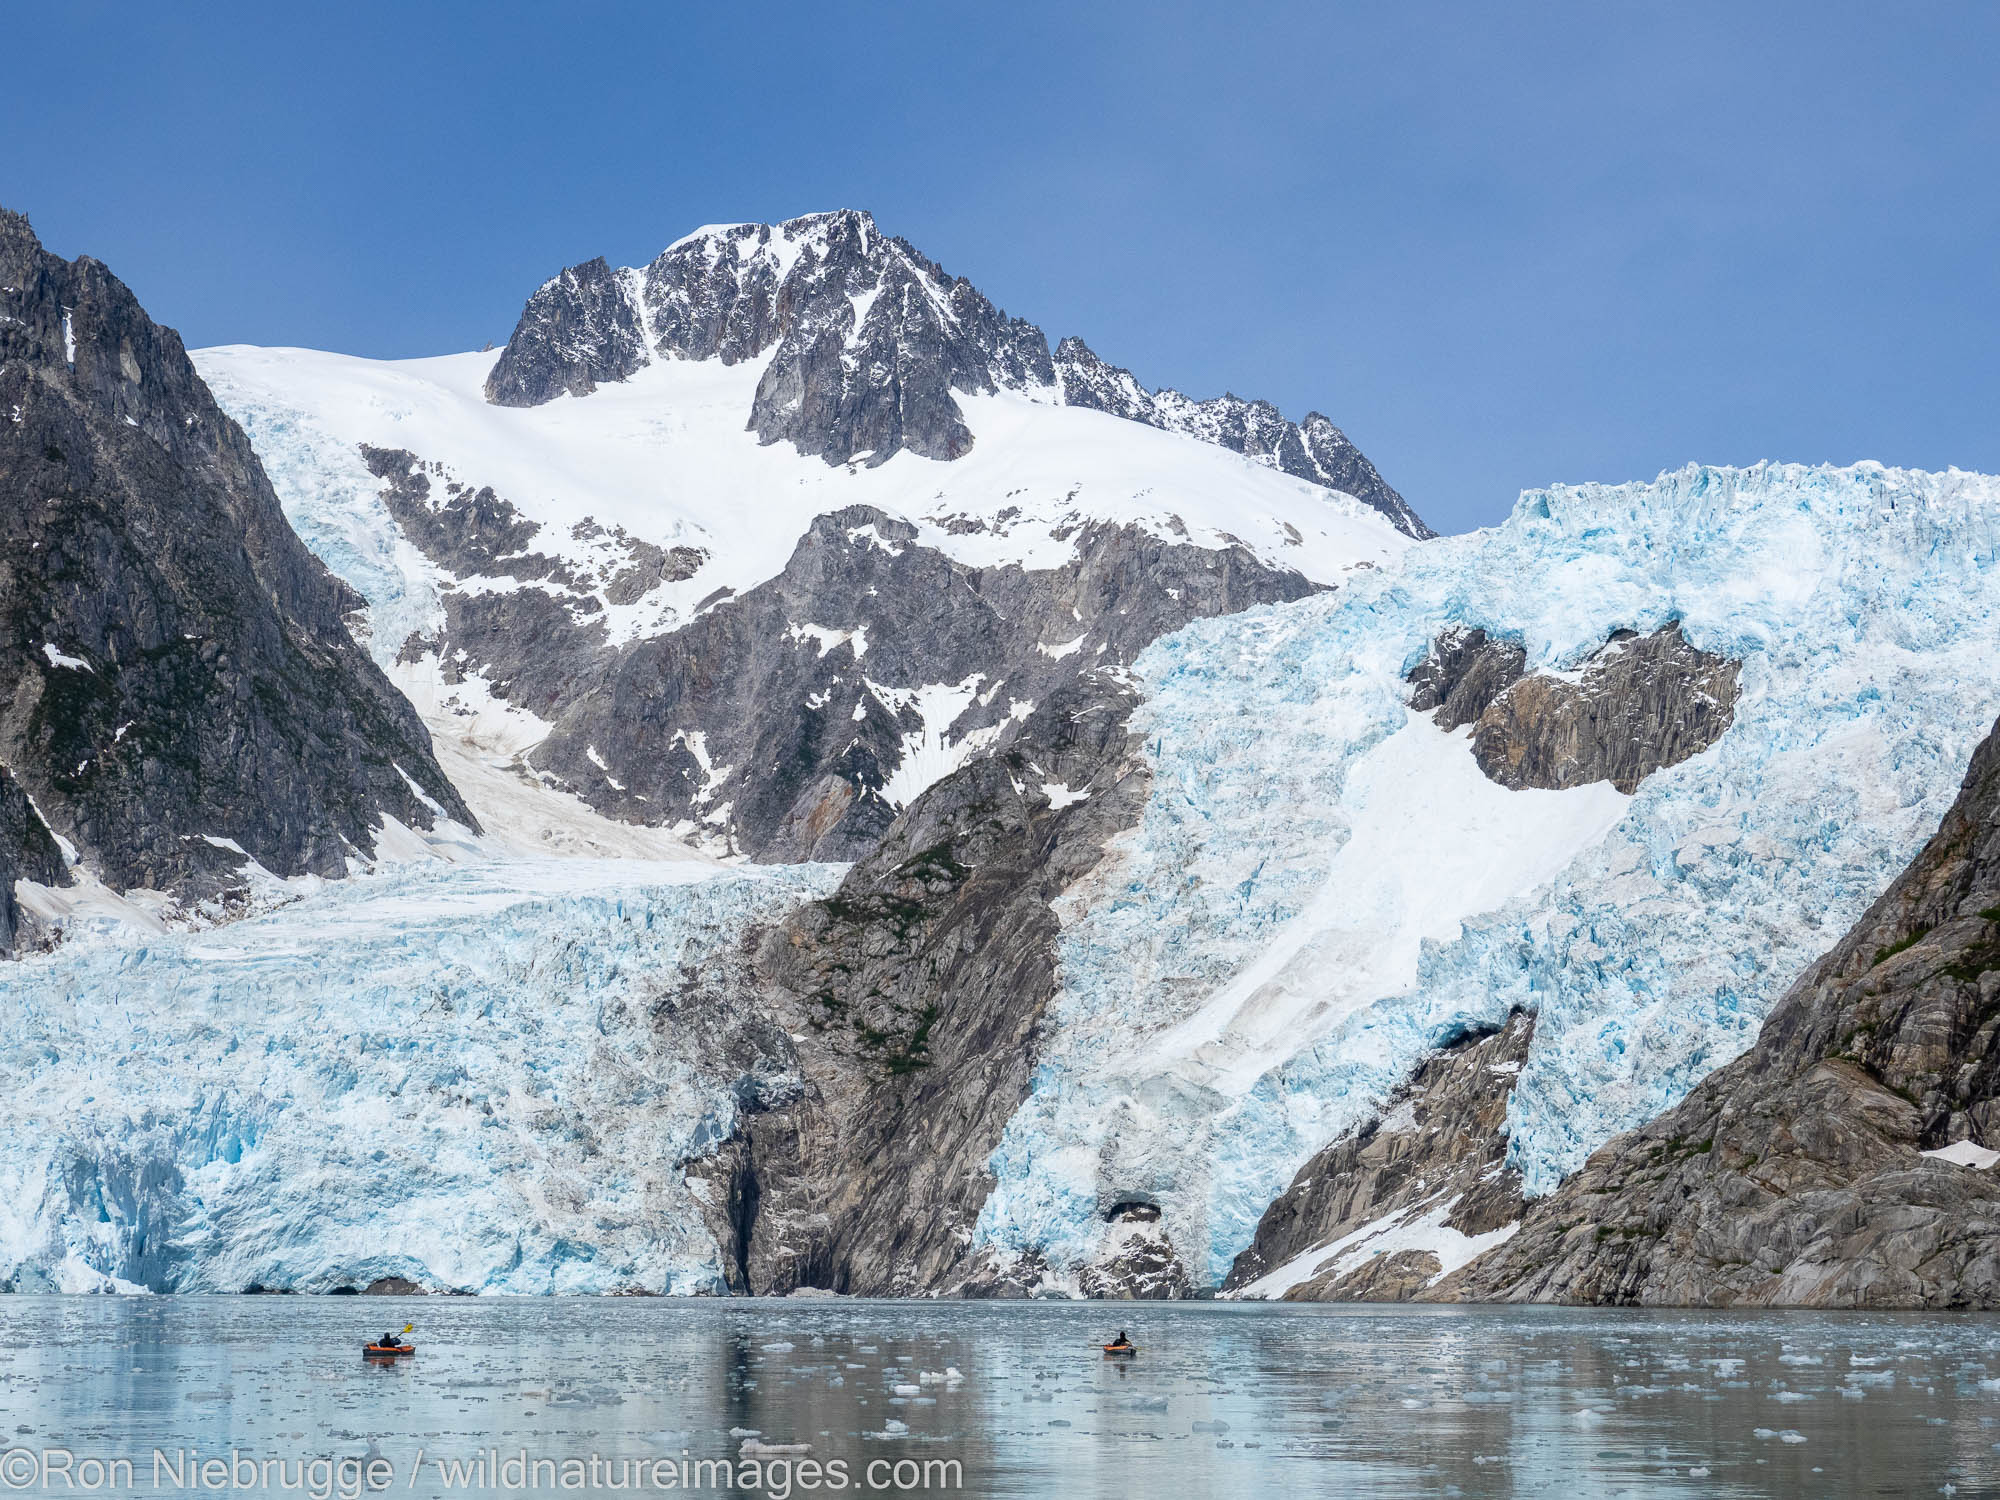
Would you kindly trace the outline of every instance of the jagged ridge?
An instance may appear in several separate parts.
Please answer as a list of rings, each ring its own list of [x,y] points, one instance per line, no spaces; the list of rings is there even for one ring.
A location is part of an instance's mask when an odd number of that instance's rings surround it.
[[[973,439],[953,394],[1007,390],[1112,414],[1221,446],[1310,483],[1353,495],[1416,539],[1434,535],[1335,424],[1316,412],[1293,424],[1269,403],[1229,395],[1198,402],[1172,390],[1149,391],[1126,370],[1104,364],[1077,338],[1064,338],[1053,356],[1040,328],[1000,311],[964,278],[951,277],[900,237],[882,235],[866,212],[844,210],[785,221],[706,228],[676,242],[644,269],[613,269],[601,258],[564,270],[531,297],[486,387],[494,403],[528,407],[626,378],[656,358],[719,359],[728,364],[770,355],[747,424],[764,442],[791,441],[808,456],[879,464],[903,449],[947,462],[967,452]]]

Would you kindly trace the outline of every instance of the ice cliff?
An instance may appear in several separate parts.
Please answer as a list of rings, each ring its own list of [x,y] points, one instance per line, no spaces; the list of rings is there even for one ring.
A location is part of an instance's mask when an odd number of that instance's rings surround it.
[[[661,1013],[658,986],[744,929],[829,886],[836,871],[810,865],[744,875],[689,862],[502,861],[407,866],[322,887],[276,912],[200,933],[81,932],[55,952],[0,968],[0,1282],[13,1290],[329,1291],[398,1277],[428,1288],[517,1293],[713,1290],[723,1282],[717,1250],[683,1170],[731,1132],[737,1112],[798,1086],[776,1054],[747,1070],[721,1064],[714,1043],[742,1018]]]

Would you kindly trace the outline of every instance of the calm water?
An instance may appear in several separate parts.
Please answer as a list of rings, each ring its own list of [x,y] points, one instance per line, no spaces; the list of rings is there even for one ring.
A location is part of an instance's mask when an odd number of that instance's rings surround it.
[[[716,1477],[697,1460],[756,1461],[765,1494],[826,1493],[839,1464],[851,1491],[911,1478],[915,1492],[1002,1496],[2000,1495],[2000,1318],[1800,1314],[1721,1316],[1537,1310],[1031,1304],[302,1298],[0,1298],[0,1488],[28,1494],[79,1494],[111,1459],[130,1459],[134,1477],[99,1492],[209,1494],[196,1463],[237,1453],[236,1493],[338,1493],[368,1472],[314,1460],[375,1459],[394,1496],[560,1494],[565,1477],[599,1493],[628,1478],[649,1494]],[[418,1355],[389,1369],[363,1363],[361,1340],[414,1318]],[[1123,1325],[1143,1351],[1130,1363],[1104,1361],[1094,1346]]]

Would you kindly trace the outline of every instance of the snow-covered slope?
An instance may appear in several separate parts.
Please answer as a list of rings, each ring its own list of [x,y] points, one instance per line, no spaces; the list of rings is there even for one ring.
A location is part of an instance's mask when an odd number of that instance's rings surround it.
[[[977,443],[949,464],[902,452],[876,467],[804,459],[790,444],[761,444],[744,422],[762,372],[758,364],[663,360],[590,394],[523,408],[489,404],[483,390],[497,355],[476,353],[390,363],[305,350],[228,346],[194,353],[204,380],[251,434],[302,536],[372,600],[377,658],[392,661],[409,633],[428,624],[420,606],[383,618],[434,585],[431,569],[406,546],[357,447],[408,450],[498,494],[543,529],[533,547],[589,573],[603,568],[603,546],[573,533],[586,519],[662,546],[694,546],[708,555],[688,577],[661,583],[630,606],[605,601],[612,645],[677,628],[720,589],[742,593],[779,574],[813,517],[869,504],[916,523],[921,543],[973,567],[1054,568],[1075,554],[1074,536],[1087,522],[1136,523],[1152,533],[1218,549],[1238,540],[1268,564],[1332,584],[1363,563],[1380,567],[1409,542],[1359,502],[1249,461],[1225,449],[1095,411],[1054,405],[1011,392],[962,397]]]
[[[1033,1094],[1008,1128],[978,1235],[992,1255],[1040,1252],[1060,1271],[1086,1264],[1116,1203],[1154,1202],[1197,1279],[1219,1282],[1264,1209],[1314,1149],[1368,1116],[1424,1051],[1521,1006],[1540,1012],[1532,1051],[1511,1102],[1511,1162],[1543,1193],[1613,1133],[1653,1117],[1750,1042],[1766,1010],[1802,966],[1839,936],[1932,831],[2000,700],[1987,661],[2000,619],[2000,481],[1861,467],[1686,469],[1649,484],[1529,492],[1503,527],[1430,545],[1332,595],[1189,626],[1139,659],[1149,701],[1136,716],[1157,780],[1141,826],[1068,902],[1060,995]],[[1464,742],[1414,718],[1404,677],[1444,627],[1469,626],[1523,642],[1530,666],[1570,667],[1622,628],[1649,632],[1677,618],[1694,646],[1743,663],[1734,724],[1710,750],[1648,777],[1629,801],[1604,785],[1559,792],[1506,792],[1472,772]]]

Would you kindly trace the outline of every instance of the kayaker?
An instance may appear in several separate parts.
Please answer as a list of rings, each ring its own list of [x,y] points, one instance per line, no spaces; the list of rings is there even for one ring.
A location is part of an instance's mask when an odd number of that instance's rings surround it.
[[[1105,1346],[1108,1350],[1120,1350],[1132,1347],[1125,1331],[1120,1330],[1115,1341]]]

